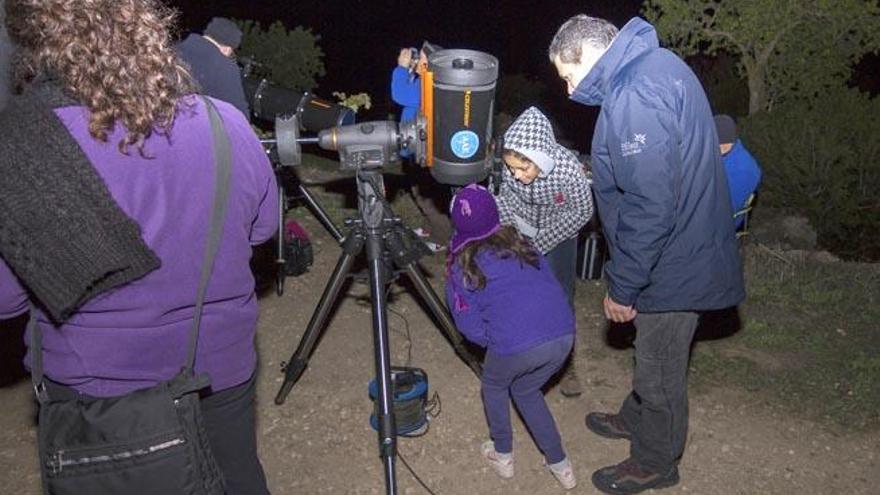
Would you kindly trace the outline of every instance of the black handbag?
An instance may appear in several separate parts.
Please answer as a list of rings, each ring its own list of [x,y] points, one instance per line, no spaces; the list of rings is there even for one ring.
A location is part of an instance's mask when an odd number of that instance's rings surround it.
[[[224,223],[231,169],[230,145],[218,113],[210,100],[204,97],[212,127],[215,159],[217,163],[214,204],[189,340],[188,358],[182,370],[170,380],[119,397],[97,398],[83,396],[68,388],[43,380],[41,336],[32,308],[29,326],[33,353],[32,379],[39,404],[38,440],[43,493],[53,495],[80,495],[127,494],[150,495],[220,495],[225,491],[222,473],[213,455],[202,421],[198,391],[210,386],[210,378],[205,374],[196,375],[193,370],[204,298]]]

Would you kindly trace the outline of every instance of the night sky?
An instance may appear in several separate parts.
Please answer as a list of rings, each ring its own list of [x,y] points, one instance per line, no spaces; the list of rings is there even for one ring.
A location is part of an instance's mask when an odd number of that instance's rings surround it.
[[[289,28],[302,25],[321,37],[319,44],[325,53],[324,62],[327,73],[313,92],[329,99],[333,91],[352,93],[364,91],[371,95],[375,108],[358,119],[384,119],[389,111],[396,112],[389,95],[390,73],[395,65],[399,49],[405,46],[418,46],[426,39],[445,48],[469,48],[488,52],[499,58],[502,72],[506,74],[522,73],[542,81],[548,88],[547,99],[552,108],[544,108],[556,122],[563,122],[561,131],[581,150],[587,147],[595,111],[569,101],[561,81],[547,58],[547,47],[559,25],[572,15],[582,13],[607,18],[619,26],[638,13],[640,0],[554,1],[550,2],[510,0],[506,1],[482,1],[452,0],[438,1],[416,0],[404,2],[352,1],[303,2],[262,0],[222,0],[210,2],[199,0],[179,0],[168,2],[179,9],[182,35],[191,30],[200,32],[214,15],[259,21],[266,27],[278,19]]]

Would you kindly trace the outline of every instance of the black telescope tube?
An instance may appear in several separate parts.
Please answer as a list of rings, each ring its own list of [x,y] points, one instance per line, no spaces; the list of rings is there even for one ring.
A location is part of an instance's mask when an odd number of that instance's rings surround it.
[[[351,124],[355,122],[355,112],[349,108],[318,97],[307,92],[302,93],[270,83],[265,79],[259,79],[246,76],[242,78],[246,98],[254,116],[258,119],[269,122],[274,122],[277,116],[288,116],[297,115],[302,131],[315,132],[332,127]]]

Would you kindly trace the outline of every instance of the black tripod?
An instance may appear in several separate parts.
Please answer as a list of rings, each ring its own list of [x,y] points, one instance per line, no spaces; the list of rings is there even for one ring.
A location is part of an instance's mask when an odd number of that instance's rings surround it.
[[[290,199],[286,191],[292,187],[298,198],[303,200],[309,210],[328,232],[338,243],[342,243],[344,238],[342,233],[319,203],[302,183],[294,168],[283,166],[273,159],[273,166],[275,171],[279,194],[278,233],[275,264],[276,268],[276,292],[279,296],[283,295],[284,285],[287,274],[286,270],[285,229],[285,214],[288,209]]]
[[[357,255],[366,247],[367,266],[370,286],[376,382],[378,386],[378,437],[379,449],[384,465],[386,493],[392,495],[397,493],[395,470],[397,426],[394,417],[385,293],[385,287],[392,276],[386,261],[389,257],[398,268],[405,271],[458,354],[478,376],[481,371],[479,362],[463,345],[463,341],[444,305],[425,278],[417,264],[419,253],[407,248],[403,240],[406,228],[385,200],[382,176],[378,169],[362,169],[357,172],[358,205],[360,218],[346,221],[348,232],[342,243],[342,252],[317,306],[295,352],[284,367],[285,379],[275,399],[276,404],[282,404],[296,382],[304,371],[319,334]]]

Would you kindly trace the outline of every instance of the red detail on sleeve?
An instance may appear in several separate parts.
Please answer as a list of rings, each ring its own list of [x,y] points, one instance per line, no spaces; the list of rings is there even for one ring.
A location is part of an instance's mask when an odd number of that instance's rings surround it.
[[[469,310],[469,306],[462,296],[457,293],[455,295],[454,308],[456,312],[461,312]]]

